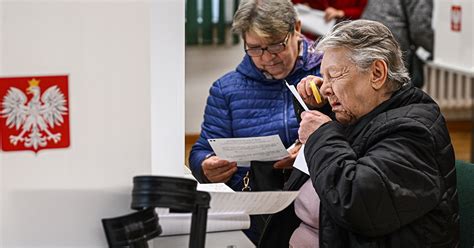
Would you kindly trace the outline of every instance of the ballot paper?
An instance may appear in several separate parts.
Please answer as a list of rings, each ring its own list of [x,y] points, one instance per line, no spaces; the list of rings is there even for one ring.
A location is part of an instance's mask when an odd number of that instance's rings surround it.
[[[302,25],[301,27],[303,31],[318,35],[323,35],[329,32],[336,22],[335,18],[327,23],[324,18],[325,12],[320,10],[314,9],[302,4],[296,4],[295,7],[299,15]]]
[[[207,223],[206,228],[206,232],[215,232],[224,231],[239,230],[248,229],[250,226],[250,215],[243,213],[208,213]],[[192,216],[191,213],[169,213],[171,214],[159,215],[159,223],[162,228],[162,232],[159,236],[179,235],[188,234],[190,233],[191,223]]]
[[[293,167],[308,175],[309,175],[309,172],[307,164],[304,153],[305,144],[304,143],[301,147],[293,164]]]
[[[270,214],[278,212],[282,210],[292,203],[299,193],[299,191],[273,191],[251,192],[235,192],[226,185],[222,183],[215,183],[211,184],[198,184],[197,189],[203,191],[208,191],[211,197],[210,206],[208,210],[207,225],[206,232],[212,232],[249,229],[250,225],[250,215],[266,214]],[[158,211],[159,221],[163,231],[161,236],[189,234],[191,223],[191,213],[171,213],[164,211]]]
[[[289,156],[289,154],[278,135],[271,135],[271,136],[240,138],[230,138],[208,139],[209,142],[214,152],[219,158],[230,161],[276,161]]]
[[[281,211],[289,205],[296,198],[300,191],[261,191],[259,192],[209,192],[211,196],[211,200],[209,212],[212,213],[245,213],[250,215],[271,214]]]
[[[286,85],[289,89],[293,95],[304,109],[305,111],[309,111],[309,109],[297,91],[294,85],[290,85],[285,79],[285,83]]]
[[[202,183],[198,183],[197,188],[197,190],[201,191],[212,192],[234,192],[231,188],[224,183],[206,183],[200,184]]]

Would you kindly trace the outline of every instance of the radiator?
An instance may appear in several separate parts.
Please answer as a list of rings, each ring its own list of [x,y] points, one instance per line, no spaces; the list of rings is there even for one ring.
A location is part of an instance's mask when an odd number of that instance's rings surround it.
[[[431,96],[439,105],[446,119],[451,120],[468,120],[472,119],[474,110],[473,106],[474,90],[474,72],[450,68],[433,63],[427,63],[424,68],[424,85],[423,90]]]

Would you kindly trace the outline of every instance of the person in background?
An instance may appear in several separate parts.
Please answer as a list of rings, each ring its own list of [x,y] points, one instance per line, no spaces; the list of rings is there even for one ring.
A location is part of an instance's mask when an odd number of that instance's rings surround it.
[[[299,132],[299,140],[305,144],[304,150],[309,176],[295,169],[287,182],[288,190],[300,190],[300,194],[295,203],[284,210],[270,217],[261,239],[260,247],[316,247],[327,248],[376,247],[459,247],[459,219],[454,152],[444,118],[437,104],[426,93],[412,86],[406,69],[403,63],[401,49],[389,29],[381,23],[367,20],[338,23],[317,45],[316,50],[324,53],[321,68],[322,79],[316,78],[321,85],[321,92],[332,107],[336,122],[318,110],[303,111]],[[298,92],[308,105],[312,104],[311,92],[308,77],[298,84]]]
[[[363,19],[379,21],[389,28],[400,45],[403,55],[405,65],[408,69],[413,84],[417,87],[422,88],[424,83],[423,72],[423,68],[424,62],[415,53],[417,49],[421,47],[429,53],[433,53],[434,33],[431,25],[433,8],[433,0],[368,0],[367,5],[361,17]]]
[[[325,20],[328,21],[335,19],[338,20],[350,19],[351,20],[359,19],[362,13],[367,2],[367,0],[291,0],[295,4],[303,4],[307,5],[311,8],[321,10],[325,12]]]
[[[242,36],[245,55],[242,61],[235,70],[227,73],[212,84],[205,108],[200,136],[191,149],[189,160],[189,164],[194,176],[201,182],[225,183],[236,191],[242,191],[244,178],[250,167],[239,167],[235,161],[228,161],[216,156],[208,142],[210,138],[235,138],[279,135],[285,147],[290,147],[298,137],[297,131],[299,126],[295,113],[292,94],[285,85],[285,81],[292,85],[296,85],[302,78],[308,75],[319,75],[321,56],[308,51],[312,43],[300,36],[301,24],[293,6],[288,0],[246,0],[241,2],[234,16],[232,31]],[[291,152],[292,155],[275,163],[274,168],[291,168],[293,162],[300,147],[296,146]],[[246,233],[252,241],[257,242],[259,235],[258,230],[253,233]]]

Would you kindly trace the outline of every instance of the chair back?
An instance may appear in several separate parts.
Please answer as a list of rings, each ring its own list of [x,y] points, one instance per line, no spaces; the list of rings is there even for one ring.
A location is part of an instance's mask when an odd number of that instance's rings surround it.
[[[458,197],[459,203],[460,225],[460,248],[474,248],[474,164],[458,160],[457,162],[456,160],[457,182]]]

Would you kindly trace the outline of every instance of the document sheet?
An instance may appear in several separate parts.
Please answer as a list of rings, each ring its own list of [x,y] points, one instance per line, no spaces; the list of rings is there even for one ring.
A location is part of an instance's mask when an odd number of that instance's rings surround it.
[[[303,144],[298,153],[294,163],[293,166],[295,168],[303,172],[308,175],[309,175],[309,172],[307,164],[304,153],[305,144]]]
[[[211,197],[210,208],[208,209],[207,228],[207,232],[226,231],[248,229],[250,226],[250,215],[263,214],[270,214],[278,212],[282,210],[292,203],[299,193],[299,191],[243,192],[235,192],[226,185],[222,183],[217,183],[213,184],[198,184],[198,190],[210,192]],[[189,234],[191,225],[191,213],[169,213],[168,209],[156,209],[159,216],[159,222],[163,230],[161,236]]]
[[[209,210],[210,213],[245,213],[251,215],[268,214],[272,214],[280,211],[287,207],[298,195],[300,191],[264,191],[260,192],[210,192],[211,196],[211,207]]]
[[[237,230],[248,229],[250,226],[250,215],[243,213],[208,213],[206,232],[226,231],[233,230]],[[162,233],[160,236],[176,235],[189,234],[191,226],[191,213],[168,213],[170,214],[159,215],[159,223],[162,228]]]
[[[302,25],[302,30],[311,33],[318,35],[323,35],[329,32],[336,22],[335,18],[327,23],[324,18],[325,12],[320,10],[309,8],[311,7],[301,4],[296,4],[295,7],[299,15]]]
[[[214,152],[219,158],[231,161],[270,161],[279,160],[289,155],[278,135],[271,135],[271,136],[240,138],[230,138],[208,139],[209,142]]]
[[[305,111],[309,111],[309,109],[297,91],[294,85],[290,85],[285,81],[286,86],[287,86],[290,90],[293,95],[304,109]]]

